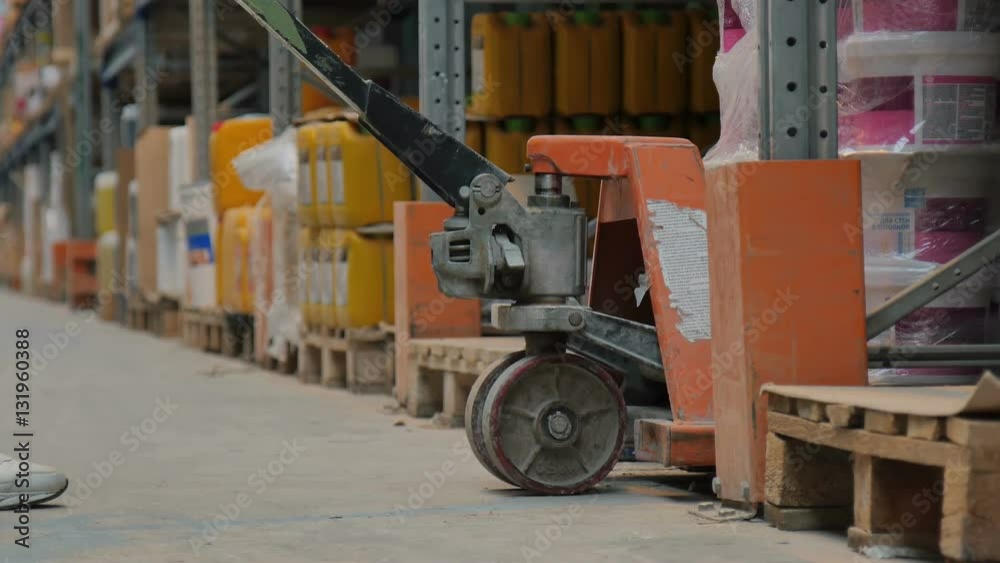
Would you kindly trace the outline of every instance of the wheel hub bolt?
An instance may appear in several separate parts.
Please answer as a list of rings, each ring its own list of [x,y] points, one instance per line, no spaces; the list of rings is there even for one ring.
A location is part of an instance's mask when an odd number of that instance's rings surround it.
[[[562,412],[558,411],[549,415],[546,420],[548,432],[554,439],[561,440],[566,440],[573,434],[573,427],[572,422],[568,416]]]

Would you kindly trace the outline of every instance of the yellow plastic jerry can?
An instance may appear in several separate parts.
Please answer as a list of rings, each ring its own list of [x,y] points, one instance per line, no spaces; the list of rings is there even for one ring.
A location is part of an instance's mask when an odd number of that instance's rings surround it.
[[[232,163],[236,156],[248,149],[270,140],[273,135],[273,126],[271,118],[255,116],[230,119],[218,125],[211,138],[211,176],[217,189],[216,207],[219,214],[236,207],[256,204],[264,193],[248,189],[241,180]]]
[[[394,322],[394,286],[393,243],[392,239],[365,237],[354,231],[337,230],[335,237],[334,264],[334,287],[333,291],[338,328],[363,328],[377,325],[381,322]]]
[[[299,271],[301,275],[300,304],[302,322],[307,325],[317,325],[316,311],[314,307],[313,284],[317,282],[316,268],[313,258],[313,249],[318,235],[315,229],[304,227],[299,230]]]
[[[579,116],[572,118],[560,118],[555,120],[554,133],[560,135],[612,135],[618,133],[621,127],[613,123],[606,125],[604,120],[600,117],[594,116]],[[592,178],[573,177],[564,179],[564,191],[586,211],[588,217],[593,218],[597,216],[601,186],[601,180]]]
[[[546,120],[538,120],[530,118],[510,118],[502,121],[487,123],[485,127],[485,157],[510,174],[524,174],[527,161],[526,146],[529,139],[535,135],[546,134],[551,130]]]
[[[647,136],[665,138],[687,138],[687,133],[686,124],[682,116],[658,115],[645,115],[633,118],[632,129],[631,134],[639,136]]]
[[[315,191],[314,207],[317,225],[323,228],[331,228],[335,225],[333,199],[335,189],[333,183],[340,175],[336,167],[342,163],[339,136],[339,132],[336,126],[336,122],[323,122],[314,125],[316,137],[315,169],[314,173]]]
[[[313,295],[317,301],[315,305],[316,311],[316,323],[328,327],[337,327],[337,323],[334,296],[334,284],[335,280],[334,267],[334,256],[336,249],[336,231],[332,229],[323,229],[318,233],[313,250],[313,259],[315,264],[313,281],[315,288]]]
[[[251,271],[249,242],[251,234],[249,230],[254,208],[250,206],[228,209],[223,216],[219,266],[221,273],[222,305],[228,312],[248,314],[253,312],[253,289]]]
[[[698,115],[690,115],[688,119],[688,135],[691,142],[697,146],[703,154],[718,142],[721,130],[720,114],[700,114]]]
[[[336,131],[336,145],[329,152],[331,200],[333,223],[337,228],[352,228],[393,221],[394,202],[412,200],[414,196],[414,185],[411,171],[387,149],[359,125],[350,121],[340,121],[333,124]]]
[[[298,177],[298,195],[299,217],[300,222],[303,226],[314,227],[319,226],[318,212],[316,204],[317,198],[316,188],[318,147],[318,128],[314,123],[299,127],[298,132],[297,145],[299,158]]]
[[[692,112],[699,113],[719,112],[719,98],[713,75],[714,64],[720,48],[718,11],[696,3],[689,5],[687,12],[689,24],[689,33],[691,40],[698,48],[692,47],[691,62],[689,67],[690,81],[690,96],[689,107]]]
[[[98,237],[115,229],[115,194],[119,176],[117,172],[111,171],[106,171],[96,175],[94,192],[95,206],[95,223]]]
[[[543,13],[501,12],[497,13],[481,13],[473,16],[471,26],[471,44],[472,93],[469,100],[469,109],[472,114],[496,118],[519,116],[543,117],[552,112],[552,93],[551,28]]]
[[[557,17],[553,21],[555,60],[555,112],[561,115],[615,114],[620,108],[621,45],[618,13],[580,10],[573,13],[571,17]]]
[[[687,70],[684,66],[686,58],[677,55],[686,55],[688,22],[687,15],[683,11],[646,10],[637,12],[626,12],[622,14],[622,102],[624,113],[632,115],[668,113],[683,113],[686,108],[689,91]]]
[[[467,120],[466,127],[465,144],[479,154],[485,156],[485,123],[481,121],[471,120]]]

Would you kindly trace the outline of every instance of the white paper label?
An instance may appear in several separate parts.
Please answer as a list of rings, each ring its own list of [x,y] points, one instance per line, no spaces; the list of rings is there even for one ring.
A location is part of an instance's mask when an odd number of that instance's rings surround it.
[[[335,292],[336,307],[343,307],[347,306],[349,298],[348,280],[349,268],[349,264],[345,250],[341,249],[338,256],[337,266],[334,272],[336,277]]]
[[[313,249],[312,254],[312,261],[313,273],[311,278],[310,291],[310,303],[315,304],[322,304],[322,288],[324,284],[323,279],[323,270],[321,266],[320,255],[321,249]]]
[[[344,205],[346,200],[345,191],[344,163],[342,159],[342,150],[338,147],[331,150],[330,161],[333,201],[335,205]]]
[[[317,202],[320,204],[327,204],[330,202],[329,173],[329,164],[327,160],[327,152],[325,148],[320,148],[317,159],[318,164],[317,175]]]
[[[301,206],[309,206],[313,204],[312,189],[312,177],[310,165],[308,157],[300,160],[299,173],[299,201]]]
[[[318,270],[321,274],[320,303],[327,306],[333,305],[333,293],[334,271],[332,257],[329,251],[322,251],[322,255],[320,264]]]
[[[711,328],[707,223],[706,213],[702,210],[683,208],[668,201],[658,200],[648,200],[647,205],[664,280],[670,293],[670,305],[681,318],[676,328],[689,342],[711,339]]]
[[[909,209],[899,212],[893,212],[871,215],[871,223],[864,229],[864,245],[866,254],[875,256],[894,255],[908,256],[914,252],[915,242],[915,209]]]
[[[922,135],[924,142],[929,144],[946,143],[979,143],[991,140],[993,135],[992,128],[995,120],[997,85],[989,79],[969,79],[927,76],[923,80],[923,105],[924,109]]]
[[[482,38],[473,38],[474,45],[471,53],[472,91],[472,95],[482,95],[486,90],[485,61],[485,51]]]

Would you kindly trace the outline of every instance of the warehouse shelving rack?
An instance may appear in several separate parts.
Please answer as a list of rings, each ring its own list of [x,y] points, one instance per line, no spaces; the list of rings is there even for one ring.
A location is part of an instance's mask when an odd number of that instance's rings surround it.
[[[50,155],[55,146],[67,146],[73,133],[63,129],[72,106],[60,103],[59,96],[63,93],[67,82],[75,82],[76,73],[72,73],[63,84],[50,94],[42,107],[0,157],[0,200],[13,203],[15,216],[20,213],[20,190],[15,184],[12,173],[26,164],[34,162],[39,164],[43,192],[42,197],[47,197],[47,191],[50,184]],[[52,0],[28,0],[24,4],[5,41],[2,55],[0,55],[0,88],[7,86],[12,79],[18,60],[28,47],[27,39],[41,33],[52,35]],[[74,223],[77,229],[85,233],[88,226],[87,221],[81,221],[79,212]],[[85,67],[87,61],[76,61],[70,65],[71,70]],[[76,36],[77,41],[87,38]],[[77,94],[77,88],[73,88],[73,94]],[[53,52],[53,59],[57,58]]]

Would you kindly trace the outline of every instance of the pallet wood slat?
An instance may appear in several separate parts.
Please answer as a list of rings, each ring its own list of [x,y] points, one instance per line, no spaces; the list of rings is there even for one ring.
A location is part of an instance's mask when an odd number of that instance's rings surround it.
[[[863,423],[863,414],[855,407],[847,405],[838,405],[826,405],[826,411],[827,417],[831,423],[835,426],[843,428],[853,428],[860,427]]]
[[[350,329],[345,330],[319,326],[303,327],[302,339],[298,352],[298,377],[303,383],[320,385],[332,388],[346,388],[356,393],[390,393],[393,385],[394,361],[393,354],[394,346],[392,334],[380,328]]]
[[[409,342],[410,357],[407,363],[409,387],[406,402],[407,412],[414,417],[434,417],[439,424],[450,427],[464,426],[464,411],[469,392],[478,377],[494,362],[511,354],[524,349],[524,338],[490,337],[477,338],[415,339]]]
[[[778,399],[773,391],[769,397],[765,518],[783,530],[845,528],[830,500],[853,496],[847,543],[854,549],[870,557],[943,557],[956,561],[1000,561],[1000,420],[983,417],[939,417],[885,412],[853,405],[831,404],[792,398]],[[846,477],[852,482],[851,494],[822,495],[823,486],[835,486]],[[817,454],[830,448],[852,457],[848,465]],[[817,475],[827,478],[823,485],[817,484]],[[817,419],[821,409],[827,420]]]

